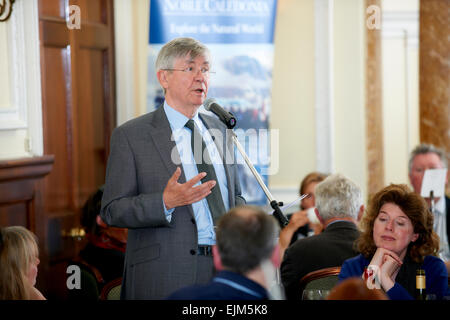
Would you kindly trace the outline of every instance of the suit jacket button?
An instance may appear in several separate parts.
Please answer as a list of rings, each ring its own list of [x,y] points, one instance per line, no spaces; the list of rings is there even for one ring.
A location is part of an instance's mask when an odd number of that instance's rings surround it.
[[[196,253],[196,251],[192,249],[191,251],[190,249],[190,254],[193,255],[197,254]]]
[[[193,218],[191,218],[191,221],[194,225],[195,223],[195,219]]]

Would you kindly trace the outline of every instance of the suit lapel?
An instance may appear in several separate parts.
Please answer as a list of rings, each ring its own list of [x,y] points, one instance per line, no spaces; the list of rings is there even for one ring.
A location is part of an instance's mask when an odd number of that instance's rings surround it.
[[[182,172],[179,181],[181,183],[185,183],[186,180],[184,172],[176,145],[175,141],[172,140],[172,133],[169,122],[165,114],[162,104],[155,112],[150,125],[150,134],[155,145],[160,155],[162,160],[166,167],[170,176],[172,176],[178,166],[181,166]]]

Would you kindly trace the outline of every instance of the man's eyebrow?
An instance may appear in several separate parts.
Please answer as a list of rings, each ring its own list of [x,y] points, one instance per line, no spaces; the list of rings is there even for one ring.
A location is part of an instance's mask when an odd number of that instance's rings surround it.
[[[192,59],[186,59],[184,62],[187,64],[195,64],[194,60]],[[206,61],[203,62],[202,65],[209,65],[210,63],[210,62],[206,60]]]

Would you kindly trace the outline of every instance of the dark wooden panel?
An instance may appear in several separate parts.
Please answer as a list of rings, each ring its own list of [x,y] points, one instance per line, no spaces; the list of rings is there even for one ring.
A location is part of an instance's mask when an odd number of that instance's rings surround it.
[[[52,66],[45,69],[45,77],[44,81],[46,84],[43,88],[43,96],[45,103],[43,106],[44,128],[44,152],[48,154],[55,154],[55,160],[54,167],[52,172],[45,181],[46,185],[46,193],[45,202],[47,211],[62,210],[71,206],[72,200],[70,193],[70,188],[72,176],[71,164],[72,162],[72,156],[70,147],[71,139],[71,133],[70,108],[69,101],[71,93],[70,78],[67,80],[67,74],[70,70],[70,60],[69,51],[64,48],[45,47],[43,50],[42,64]]]
[[[41,33],[41,39],[43,46],[48,47],[65,47],[70,44],[69,39],[69,30],[66,25],[64,21],[59,22],[57,21],[50,21],[41,19],[40,23]]]
[[[104,49],[110,48],[111,38],[110,40],[111,35],[109,31],[109,27],[105,25],[82,25],[83,32],[82,36],[78,38],[80,48]]]
[[[80,217],[81,209],[89,195],[93,193],[104,181],[110,136],[115,124],[114,33],[113,18],[113,0],[84,0],[58,1],[54,0],[49,4],[39,1],[40,25],[44,147],[45,153],[51,153],[55,155],[54,171],[45,179],[46,242],[44,247],[48,254],[48,260],[40,263],[44,270],[37,281],[47,289],[48,296],[58,296],[58,290],[47,285],[57,280],[64,284],[66,279],[54,279],[54,264],[74,257],[78,252],[78,242],[74,244],[73,239],[61,236],[62,234],[80,226]],[[67,29],[65,21],[65,17],[61,18],[60,9],[64,4],[77,5],[81,8],[81,29]]]
[[[65,16],[65,12],[66,8],[65,5],[66,1],[62,0],[39,0],[39,6],[38,4],[39,11],[39,15],[40,17],[44,16],[59,17],[64,18]]]
[[[79,6],[81,11],[81,18],[82,22],[99,23],[107,23],[106,16],[106,10],[109,1],[103,0],[73,0],[70,4]]]
[[[43,211],[41,195],[42,191],[39,182],[42,178],[50,172],[52,168],[52,164],[54,160],[53,156],[46,156],[42,157],[38,157],[4,161],[0,161],[0,226],[17,225],[25,226],[32,231],[43,237],[45,232],[41,224],[39,228],[36,228],[36,220],[42,221],[44,215]]]
[[[8,204],[0,205],[0,227],[11,226],[22,226],[27,227],[28,222],[27,219],[28,215],[27,214],[27,202],[21,202],[14,204]],[[0,188],[1,190],[1,185]]]
[[[77,110],[77,116],[78,122],[76,127],[78,138],[77,154],[78,156],[78,175],[79,197],[80,205],[82,205],[87,199],[98,187],[104,183],[106,158],[105,140],[104,109],[105,104],[104,95],[94,93],[104,91],[104,85],[105,81],[103,76],[104,70],[103,54],[101,50],[85,50],[81,49],[78,54],[78,59],[83,62],[77,70],[80,81],[78,88],[79,103]]]

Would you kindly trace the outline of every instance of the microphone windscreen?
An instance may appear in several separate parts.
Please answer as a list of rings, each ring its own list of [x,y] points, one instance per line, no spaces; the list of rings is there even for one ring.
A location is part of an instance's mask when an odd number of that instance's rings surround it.
[[[205,100],[203,104],[205,109],[208,111],[210,111],[211,105],[215,103],[217,103],[215,99],[213,98],[209,98]]]

